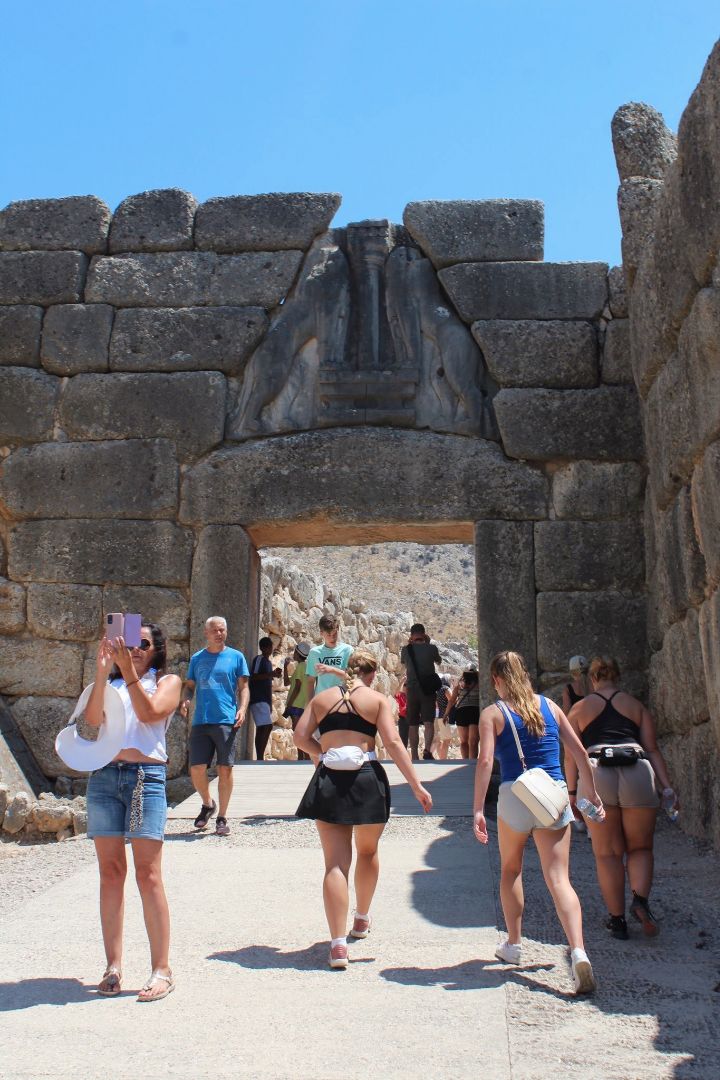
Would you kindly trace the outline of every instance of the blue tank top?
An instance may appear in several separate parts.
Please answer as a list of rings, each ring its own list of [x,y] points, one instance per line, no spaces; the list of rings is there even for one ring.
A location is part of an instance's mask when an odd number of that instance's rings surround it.
[[[528,768],[541,767],[554,779],[565,781],[560,764],[560,741],[558,725],[546,699],[540,695],[540,706],[546,729],[544,736],[538,738],[528,732],[521,717],[507,706],[518,733]],[[502,783],[514,781],[523,771],[515,740],[505,717],[505,726],[496,740],[495,755],[500,763]]]

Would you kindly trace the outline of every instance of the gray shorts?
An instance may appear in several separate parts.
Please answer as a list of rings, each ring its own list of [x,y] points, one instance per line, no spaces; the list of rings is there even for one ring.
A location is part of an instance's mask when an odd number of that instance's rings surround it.
[[[605,806],[625,808],[657,808],[661,802],[656,788],[655,775],[650,762],[646,759],[637,760],[633,765],[621,767],[611,767],[599,765],[592,757],[590,761],[598,794]],[[582,780],[579,779],[577,798],[591,798],[583,789]]]
[[[524,804],[511,790],[512,782],[506,782],[500,784],[497,805],[497,814],[500,819],[513,830],[520,833],[529,833],[536,829],[561,830],[571,823],[574,816],[569,804],[560,819],[554,824],[550,826],[545,826],[541,824]],[[563,783],[563,787],[567,786]]]
[[[189,754],[189,766],[205,765],[209,767],[212,763],[213,757],[217,753],[217,766],[233,766],[235,759],[235,744],[237,731],[232,724],[199,724],[192,726],[190,735]]]
[[[407,698],[406,720],[409,726],[417,726],[421,723],[434,725],[436,706],[436,699],[434,694],[428,695],[423,694],[421,690],[408,687],[406,692]]]

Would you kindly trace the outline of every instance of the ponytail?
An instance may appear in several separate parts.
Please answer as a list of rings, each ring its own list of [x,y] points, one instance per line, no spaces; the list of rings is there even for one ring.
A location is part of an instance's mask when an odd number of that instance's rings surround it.
[[[538,738],[545,734],[545,721],[536,702],[529,674],[524,659],[520,654],[510,651],[504,651],[497,654],[491,662],[490,671],[492,677],[502,679],[505,685],[510,703],[521,717],[529,733]]]
[[[360,681],[359,676],[377,672],[378,666],[378,660],[370,653],[363,650],[356,650],[351,654],[348,664],[347,669],[350,675],[346,685],[347,692],[350,692]]]

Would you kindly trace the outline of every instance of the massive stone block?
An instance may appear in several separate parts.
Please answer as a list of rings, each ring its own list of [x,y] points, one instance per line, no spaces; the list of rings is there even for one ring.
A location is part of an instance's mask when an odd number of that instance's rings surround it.
[[[533,525],[529,522],[516,522],[489,520],[476,523],[475,531],[476,585],[478,609],[478,665],[483,696],[487,697],[493,692],[488,672],[490,661],[497,652],[508,649],[520,652],[527,662],[530,671],[533,675],[537,666],[535,623],[535,586],[533,556]]]
[[[403,214],[403,221],[410,234],[438,269],[458,263],[481,261],[503,261],[542,260],[544,247],[544,205],[541,201],[513,199],[487,200],[427,201],[408,203]]]
[[[216,305],[275,307],[286,295],[293,282],[302,258],[301,251],[282,251],[277,253],[253,252],[237,255],[219,255],[208,252],[187,252],[152,254],[133,254],[94,258],[89,268],[86,295],[87,302],[104,302],[119,307],[184,307]]]
[[[708,710],[716,742],[716,751],[720,746],[720,590],[716,589],[709,598],[705,600],[699,611],[698,629],[700,640],[705,689],[707,696]],[[696,669],[694,673],[697,682],[702,682]]]
[[[538,663],[542,670],[553,671],[566,670],[569,657],[580,653],[589,658],[598,654],[615,656],[622,668],[643,669],[646,659],[645,598],[618,592],[540,592],[537,597],[537,619]]]
[[[570,388],[595,387],[598,381],[597,336],[594,327],[586,321],[532,320],[487,320],[473,323],[472,333],[482,350],[489,372],[500,387],[531,387]]]
[[[643,451],[637,396],[634,391],[623,387],[602,387],[590,390],[503,389],[494,397],[494,407],[504,449],[509,456],[529,460],[575,459],[624,460],[640,459]]]
[[[103,372],[108,370],[108,351],[114,312],[111,306],[99,304],[92,305],[71,304],[54,306],[48,309],[43,326],[42,345],[42,364],[47,371],[63,376],[71,376],[83,372]]]
[[[203,523],[241,522],[245,525],[316,518],[327,522],[352,523],[475,521],[482,517],[541,518],[546,514],[546,479],[537,471],[508,462],[495,444],[465,438],[396,430],[360,428],[301,434],[220,450],[184,474],[181,515],[183,521]],[[393,462],[378,481],[377,462]]]
[[[51,436],[53,430],[55,407],[60,387],[59,379],[31,368],[0,368],[0,443],[5,442],[17,443],[37,441]]]
[[[169,639],[182,640],[188,637],[189,610],[187,601],[183,593],[175,589],[167,589],[150,586],[129,586],[108,586],[104,589],[102,602],[103,616],[110,612],[125,611],[141,613],[144,619],[159,624]]]
[[[705,559],[708,582],[712,588],[716,588],[720,582],[720,442],[714,442],[705,452],[692,477],[691,494],[692,513],[700,549]]]
[[[169,441],[159,440],[128,440],[92,443],[50,443],[17,451],[6,460],[0,482],[0,503],[12,519],[69,517],[154,518],[174,516],[177,507],[178,469],[173,446]]]
[[[714,841],[716,848],[720,848],[720,772],[718,746],[711,723],[695,726],[687,733],[667,735],[662,739],[662,749],[670,775],[681,793],[682,806],[681,817],[683,832],[708,840]]]
[[[689,607],[697,607],[703,602],[707,578],[706,566],[694,529],[690,491],[686,486],[679,493],[666,511],[657,510],[653,513],[652,540],[654,559],[648,562],[650,593],[655,610],[652,615],[661,634],[673,623],[682,618]]]
[[[596,590],[610,589],[617,591],[642,589],[644,582],[644,546],[642,529],[638,520],[617,522],[585,522],[557,521],[537,522],[534,527],[535,551],[535,578],[538,592]]]
[[[647,247],[652,241],[654,237],[656,211],[664,186],[661,180],[635,176],[622,182],[618,191],[618,208],[622,231],[622,256],[626,274],[631,284],[634,279],[635,272]]]
[[[102,601],[102,590],[95,586],[56,584],[29,584],[27,601],[28,624],[32,632],[39,637],[76,641],[98,641],[102,635],[101,611]]]
[[[0,252],[0,304],[23,304],[47,306],[52,304],[73,303],[80,300],[87,266],[87,256],[75,251],[33,251],[29,252]]]
[[[705,681],[701,676],[703,669],[703,659],[697,611],[691,609],[685,618],[671,626],[664,638],[662,649],[651,657],[649,673],[650,706],[658,725],[658,733],[662,736],[675,732],[688,732],[693,726],[708,721],[708,702]]]
[[[164,309],[132,309],[120,311],[116,315],[110,346],[110,368],[119,371],[151,371],[218,370],[235,375],[241,374],[248,358],[266,332],[269,322],[264,310],[258,307],[215,307],[210,308]]]
[[[200,455],[222,441],[225,416],[226,381],[223,375],[213,372],[180,372],[171,374],[147,374],[77,375],[66,387],[61,406],[61,426],[71,438],[92,440],[160,437],[174,440],[180,457],[184,459]]]
[[[459,264],[439,271],[440,280],[462,318],[467,322],[489,319],[591,319],[599,316],[607,303],[607,265],[603,263],[558,263],[503,262]]]
[[[39,367],[40,337],[43,312],[42,307],[25,305],[0,306],[0,365],[31,367]]]
[[[195,224],[195,244],[198,249],[219,252],[262,252],[284,250],[306,250],[317,235],[325,232],[341,202],[339,194],[290,193],[270,194],[212,198],[198,207]]]
[[[0,251],[60,250],[65,249],[92,254],[105,251],[111,214],[107,205],[95,196],[74,196],[58,199],[36,199],[14,202],[0,212]]]
[[[646,397],[653,382],[662,368],[674,351],[675,345],[669,341],[664,326],[664,317],[661,303],[658,299],[655,281],[654,251],[652,247],[645,254],[638,268],[629,299],[631,354],[635,383],[642,398]]]
[[[30,748],[40,768],[45,776],[51,778],[68,775],[69,769],[57,756],[54,749],[54,742],[58,733],[67,723],[74,709],[79,691],[68,697],[44,696],[34,696],[22,697],[11,706],[11,713],[20,731]]]
[[[3,660],[0,670],[0,693],[13,697],[32,694],[43,696],[68,696],[80,694],[81,684],[83,651],[80,646],[61,642],[13,637],[0,638],[0,650]]]
[[[662,114],[648,104],[632,102],[619,107],[613,116],[611,125],[613,148],[621,181],[631,177],[653,177],[661,180],[668,166],[677,157],[677,138],[666,126]]]
[[[603,382],[607,384],[622,385],[634,385],[630,350],[631,346],[630,340],[629,319],[615,319],[610,321],[606,329],[601,366]]]
[[[557,469],[552,475],[552,504],[556,517],[563,519],[590,519],[605,520],[637,514],[642,510],[642,502],[645,480],[645,471],[641,465],[629,462],[623,463],[577,461]]]
[[[614,318],[622,319],[628,317],[628,301],[626,283],[624,268],[621,266],[615,266],[608,271],[609,308]]]
[[[193,249],[193,226],[197,200],[189,193],[176,188],[145,191],[127,198],[116,208],[110,230],[108,249],[111,254],[119,252],[152,252]]]
[[[149,584],[157,586],[186,587],[189,581],[193,542],[193,533],[170,522],[77,520],[71,521],[48,520],[24,522],[12,529],[9,542],[9,576],[16,580],[97,584]]]
[[[0,576],[0,634],[11,634],[20,633],[26,626],[26,591],[24,586]]]

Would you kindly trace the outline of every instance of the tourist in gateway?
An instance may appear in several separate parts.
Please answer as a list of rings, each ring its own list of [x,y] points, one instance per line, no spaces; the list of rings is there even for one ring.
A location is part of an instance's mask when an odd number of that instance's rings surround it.
[[[285,709],[283,715],[291,720],[293,732],[308,702],[308,689],[306,683],[306,663],[311,647],[308,643],[300,641],[296,646],[292,658],[288,657],[284,660],[283,671],[283,681],[288,690]],[[302,751],[298,751],[298,760],[309,760],[307,755]],[[291,673],[289,673],[289,667],[291,663],[295,664]]]
[[[204,629],[207,646],[191,656],[184,688],[181,712],[186,718],[193,695],[197,686],[197,698],[191,731],[189,752],[191,780],[202,801],[201,809],[194,822],[196,830],[205,829],[209,820],[218,808],[209,791],[208,770],[216,753],[217,758],[219,811],[216,824],[216,835],[225,836],[230,832],[226,816],[233,786],[232,768],[235,758],[235,743],[238,730],[245,722],[249,699],[248,679],[249,673],[245,657],[241,652],[226,645],[227,623],[224,617],[214,616],[207,619]]]
[[[295,744],[312,758],[317,767],[297,810],[297,817],[316,820],[325,859],[323,898],[331,938],[329,967],[342,970],[348,966],[347,927],[349,904],[348,884],[354,834],[357,857],[355,875],[356,910],[349,936],[364,939],[370,931],[370,908],[379,875],[378,844],[390,813],[390,790],[386,773],[375,754],[375,738],[379,734],[388,753],[405,778],[426,813],[432,808],[432,797],[420,783],[409,756],[399,738],[388,698],[370,688],[379,664],[371,654],[358,650],[350,657],[348,687],[327,689],[313,698],[297,725],[294,735]],[[312,736],[318,731],[321,744]]]
[[[346,672],[348,661],[353,650],[353,646],[339,641],[339,619],[335,616],[324,614],[319,621],[319,627],[322,643],[311,649],[306,662],[306,683],[309,698],[331,687],[344,685],[347,680]]]
[[[656,779],[663,791],[663,804],[671,813],[678,805],[663,756],[657,746],[655,725],[652,716],[642,703],[618,687],[619,669],[615,659],[595,657],[588,670],[593,692],[573,707],[569,720],[589,754],[594,782],[606,808],[606,818],[601,827],[586,816],[594,852],[600,889],[608,910],[607,927],[614,937],[623,940],[628,937],[625,915],[625,873],[633,894],[630,911],[647,936],[655,936],[659,929],[648,902],[653,876],[653,842],[659,798],[656,789]],[[588,797],[587,779],[583,774],[576,785],[577,772],[573,761],[565,763],[571,799]]]
[[[570,946],[572,972],[577,994],[593,993],[596,985],[591,965],[584,948],[580,902],[569,880],[570,825],[573,812],[567,802],[552,826],[543,825],[511,788],[524,771],[520,747],[528,769],[539,769],[564,787],[560,761],[560,740],[564,744],[567,758],[573,757],[583,779],[587,798],[595,805],[598,822],[603,818],[602,805],[595,789],[590,761],[585,749],[562,711],[547,698],[534,694],[525,662],[518,653],[505,651],[496,655],[491,662],[490,675],[499,700],[482,711],[480,719],[480,752],[476,768],[474,807],[474,832],[480,843],[488,844],[488,834],[484,805],[495,755],[500,759],[501,777],[497,808],[498,835],[501,863],[500,897],[507,929],[507,940],[497,948],[495,956],[505,963],[516,965],[521,962],[521,928],[524,905],[522,878],[523,852],[531,833],[540,858],[544,876]]]
[[[272,729],[272,680],[282,675],[282,670],[278,667],[273,668],[270,658],[273,651],[273,643],[271,637],[262,637],[259,642],[260,653],[254,657],[250,665],[249,686],[249,710],[255,725],[255,748],[257,761],[263,761]]]
[[[116,996],[121,993],[122,976],[124,889],[127,870],[125,839],[130,841],[151,954],[151,975],[138,994],[138,1002],[160,1001],[175,988],[169,961],[170,919],[162,875],[162,850],[167,810],[165,787],[167,754],[166,729],[180,700],[181,680],[177,675],[165,674],[166,652],[165,636],[156,624],[144,623],[139,645],[129,650],[122,637],[101,640],[97,653],[95,681],[85,709],[85,721],[96,729],[103,721],[104,692],[108,681],[119,694],[125,714],[125,742],[112,762],[90,775],[87,791],[87,833],[94,841],[100,872],[100,914],[107,965],[97,991],[104,996]]]
[[[412,758],[417,760],[419,755],[419,724],[423,723],[425,744],[423,754],[424,760],[432,760],[431,746],[434,738],[436,701],[436,692],[442,685],[434,667],[442,662],[437,646],[432,644],[423,624],[417,623],[411,627],[408,643],[402,647],[400,659],[406,670],[407,688],[407,707],[406,718],[409,734],[409,747]]]
[[[462,673],[461,678],[452,690],[447,703],[445,715],[446,721],[454,723],[457,727],[460,739],[460,756],[475,761],[478,755],[480,706],[479,687],[479,675],[476,669],[468,669]]]

